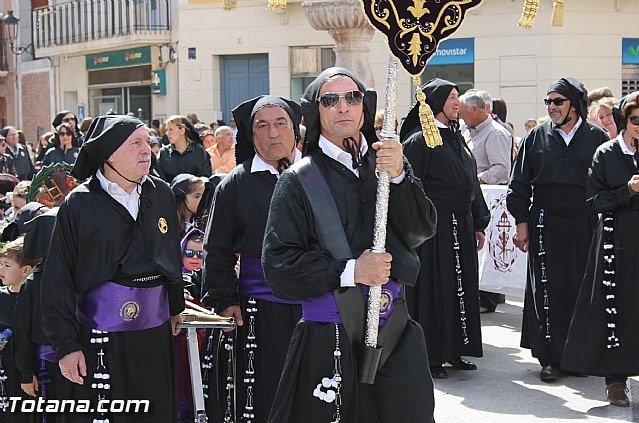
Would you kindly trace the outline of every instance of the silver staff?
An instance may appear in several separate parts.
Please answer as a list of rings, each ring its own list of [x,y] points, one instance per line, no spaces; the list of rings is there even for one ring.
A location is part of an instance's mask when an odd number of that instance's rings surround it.
[[[382,286],[370,286],[368,300],[366,329],[364,341],[365,347],[365,354],[375,358],[365,359],[361,370],[360,379],[363,383],[374,383],[377,366],[381,357],[381,350],[377,344]],[[390,177],[387,171],[379,172],[377,190],[374,234],[372,250],[375,254],[385,252],[388,206],[390,187]],[[395,127],[397,103],[397,87],[399,63],[397,59],[391,55],[388,62],[383,125],[381,133],[383,139],[396,137]]]

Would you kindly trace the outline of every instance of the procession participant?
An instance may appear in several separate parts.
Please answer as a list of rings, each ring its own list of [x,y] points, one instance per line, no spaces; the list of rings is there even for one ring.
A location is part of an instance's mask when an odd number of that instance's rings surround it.
[[[266,422],[283,366],[291,333],[301,314],[300,302],[284,300],[274,296],[264,277],[261,264],[262,244],[269,206],[275,185],[282,172],[302,156],[295,146],[300,137],[299,125],[301,114],[300,106],[290,100],[274,96],[261,96],[238,105],[233,111],[238,127],[236,153],[238,165],[218,185],[206,234],[205,249],[207,253],[204,271],[204,303],[215,307],[221,315],[235,318],[237,325],[236,399],[237,419],[241,421]],[[240,271],[238,279],[235,269],[238,254],[240,258]],[[220,372],[220,378],[225,379],[226,375]]]
[[[436,212],[407,161],[403,158],[401,145],[395,137],[378,143],[374,128],[376,92],[367,89],[350,71],[342,68],[329,68],[321,73],[307,88],[302,99],[302,111],[307,128],[305,152],[309,157],[282,174],[274,192],[265,233],[262,260],[267,281],[278,297],[302,300],[303,316],[295,328],[284,369],[269,419],[270,423],[343,421],[372,423],[383,422],[411,423],[432,421],[434,404],[432,380],[428,369],[426,347],[420,326],[408,317],[402,287],[415,283],[420,263],[413,249],[434,234]],[[380,365],[371,369],[355,361],[362,351],[367,289],[375,285],[383,285],[379,343],[384,345]],[[377,182],[376,171],[387,171],[391,179],[388,214],[386,253],[372,253]],[[360,383],[357,371],[365,369],[375,375],[374,384]],[[332,248],[332,241],[343,240],[338,247]],[[321,206],[311,206],[310,199],[316,200]],[[318,218],[328,222],[320,224]]]
[[[0,278],[2,282],[0,289],[0,331],[4,346],[0,344],[0,421],[11,423],[21,423],[25,421],[26,416],[18,411],[12,411],[6,407],[10,406],[9,398],[20,397],[25,397],[20,385],[20,375],[16,365],[13,343],[13,334],[5,332],[8,328],[15,333],[14,320],[14,312],[21,288],[32,269],[39,261],[26,258],[24,254],[24,238],[20,236],[4,245],[0,252]]]
[[[596,213],[587,205],[586,185],[588,172],[594,152],[608,137],[603,130],[587,121],[587,92],[582,83],[572,78],[562,78],[550,84],[545,101],[550,120],[532,129],[524,139],[514,167],[507,197],[507,208],[516,221],[516,233],[513,238],[515,244],[522,252],[528,252],[528,270],[522,327],[521,346],[530,349],[541,365],[540,380],[551,383],[557,379],[568,330],[583,277],[587,259],[588,250],[597,221]]]
[[[436,78],[424,85],[422,89],[432,110],[444,145],[430,149],[425,142],[419,118],[419,102],[411,109],[402,128],[400,136],[404,144],[404,153],[412,165],[416,176],[423,182],[426,193],[433,202],[438,212],[437,234],[419,247],[418,251],[422,265],[418,283],[413,290],[409,290],[409,304],[413,305],[410,313],[424,328],[432,378],[443,379],[449,376],[443,364],[448,363],[458,370],[476,370],[476,364],[461,358],[467,356],[482,357],[482,349],[478,286],[478,267],[477,251],[482,248],[484,241],[484,230],[488,224],[490,216],[480,188],[476,163],[459,130],[458,120],[460,103],[458,87],[451,82]]]
[[[42,312],[45,334],[55,349],[62,374],[73,383],[72,399],[144,399],[150,402],[149,413],[114,414],[108,417],[112,422],[176,422],[176,403],[170,334],[177,334],[176,325],[184,308],[176,206],[174,197],[167,183],[148,175],[151,155],[148,130],[138,118],[127,116],[107,115],[95,119],[71,173],[80,180],[90,178],[71,192],[59,209],[53,238],[43,277],[48,283],[42,285]],[[72,415],[70,419],[86,420],[86,416]]]
[[[636,252],[639,245],[639,228],[636,223],[639,216],[639,129],[639,93],[621,100],[622,119],[617,138],[603,144],[597,149],[589,171],[587,188],[588,202],[594,211],[601,214],[591,248],[584,278],[568,334],[561,369],[605,377],[605,395],[612,405],[628,407],[630,402],[626,393],[628,375],[639,375],[639,343],[636,339],[635,332],[639,319],[635,311],[639,293],[635,282],[637,273]]]
[[[190,174],[178,174],[171,182],[170,186],[175,196],[178,213],[178,221],[180,232],[180,236],[184,236],[192,228],[204,229],[206,222],[201,220],[198,211],[206,189],[209,182],[208,178],[195,176]]]
[[[24,254],[27,259],[41,259],[42,261],[33,268],[22,288],[19,295],[14,315],[14,347],[16,364],[20,374],[21,388],[28,396],[59,400],[63,399],[69,383],[61,374],[54,351],[44,334],[41,313],[41,301],[40,290],[43,282],[42,275],[55,223],[58,208],[54,208],[27,222],[25,226]],[[64,419],[62,414],[47,413],[46,422],[51,423],[62,422]],[[39,421],[45,421],[45,416],[41,415]]]

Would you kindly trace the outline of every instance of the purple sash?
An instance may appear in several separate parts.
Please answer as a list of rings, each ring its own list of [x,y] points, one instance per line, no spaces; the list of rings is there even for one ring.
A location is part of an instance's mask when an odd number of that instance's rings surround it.
[[[304,299],[302,303],[302,319],[308,321],[332,323],[341,323],[341,319],[336,300],[332,293],[328,293],[321,296],[308,298]],[[382,291],[380,313],[380,326],[383,326],[390,315],[394,307],[394,299],[397,298],[401,289],[401,284],[390,279],[386,284],[382,286]],[[368,300],[369,286],[359,285],[366,298],[366,303]]]
[[[167,288],[163,285],[146,288],[129,287],[112,282],[106,282],[101,284],[79,297],[76,314],[80,323],[91,328],[107,332],[117,332],[143,330],[160,326],[169,319],[169,312]]]
[[[243,255],[240,258],[240,276],[238,282],[238,289],[239,293],[246,297],[272,302],[286,304],[301,304],[300,300],[287,300],[276,297],[273,293],[272,290],[265,280],[260,258]]]
[[[47,345],[38,344],[36,347],[36,353],[39,360],[44,360],[53,363],[57,362],[56,354],[54,350],[51,345]]]

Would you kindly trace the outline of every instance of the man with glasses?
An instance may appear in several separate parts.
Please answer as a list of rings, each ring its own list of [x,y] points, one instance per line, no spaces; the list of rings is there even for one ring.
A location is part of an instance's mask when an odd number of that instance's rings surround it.
[[[586,186],[589,167],[598,146],[609,139],[607,134],[597,126],[587,122],[587,91],[582,83],[572,78],[562,78],[551,84],[544,100],[550,120],[534,128],[524,137],[512,174],[506,205],[518,224],[513,242],[522,252],[528,252],[528,278],[525,298],[521,345],[532,350],[532,354],[542,366],[540,380],[547,382],[557,381],[568,330],[583,277],[592,236],[597,222],[597,215],[587,204]]]
[[[6,138],[6,154],[10,156],[12,161],[13,167],[16,173],[15,175],[21,180],[30,180],[34,173],[35,173],[33,164],[26,146],[20,144],[16,128],[12,126],[6,126],[0,131],[0,135]]]
[[[302,319],[295,328],[281,379],[269,419],[271,423],[323,422],[340,421],[358,423],[394,422],[399,423],[432,422],[434,404],[432,380],[428,368],[425,342],[421,327],[408,317],[403,286],[415,284],[420,263],[413,249],[433,235],[436,217],[435,209],[403,156],[402,147],[395,136],[378,143],[374,127],[376,92],[368,89],[349,71],[342,68],[329,68],[321,73],[307,88],[302,99],[302,111],[307,129],[304,150],[307,157],[282,175],[275,189],[266,228],[262,258],[266,279],[277,297],[302,300]],[[382,285],[379,343],[383,348],[379,365],[366,366],[362,359],[367,288]],[[370,249],[373,243],[377,171],[387,171],[391,180],[387,232],[386,252],[373,253]],[[374,383],[361,383],[357,372],[365,368],[375,376]]]
[[[265,423],[278,385],[292,331],[301,315],[300,302],[276,297],[264,279],[261,261],[263,237],[273,190],[282,172],[302,157],[296,146],[300,136],[301,108],[294,102],[277,96],[261,96],[238,105],[232,112],[238,123],[237,145],[234,153],[239,164],[219,184],[216,190],[212,215],[207,226],[205,240],[206,260],[204,270],[203,303],[216,308],[221,315],[235,318],[237,324],[236,345],[237,351],[235,396],[237,421],[251,421]],[[226,384],[226,371],[218,373],[221,387]],[[239,275],[235,272],[238,254],[240,258]]]

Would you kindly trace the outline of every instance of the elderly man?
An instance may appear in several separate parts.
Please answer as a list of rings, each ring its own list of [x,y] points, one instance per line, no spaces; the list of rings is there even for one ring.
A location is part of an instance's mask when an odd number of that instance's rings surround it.
[[[216,129],[214,134],[215,144],[207,150],[211,157],[211,165],[213,173],[229,173],[236,165],[234,138],[233,129],[227,126],[221,126]]]
[[[98,117],[92,124],[73,170],[74,176],[82,180],[90,178],[70,193],[59,210],[49,255],[42,278],[42,310],[45,334],[56,351],[62,375],[73,382],[72,398],[96,400],[104,398],[114,400],[132,399],[149,400],[149,412],[95,416],[99,421],[107,417],[113,422],[177,422],[177,402],[174,390],[171,334],[177,334],[176,327],[184,307],[176,205],[172,192],[165,182],[148,175],[151,157],[148,128],[136,117],[111,115]],[[83,421],[87,421],[87,414],[69,417]]]
[[[296,147],[300,134],[301,109],[299,105],[289,100],[274,96],[261,96],[243,103],[232,111],[239,124],[235,157],[241,163],[222,180],[216,190],[212,215],[207,228],[205,246],[207,253],[204,271],[203,302],[216,308],[221,315],[234,317],[237,324],[237,350],[235,395],[236,401],[236,415],[250,414],[253,422],[266,422],[286,356],[287,348],[293,328],[301,316],[300,302],[276,298],[264,278],[261,263],[262,245],[271,197],[280,174],[291,164],[302,157]],[[238,278],[235,268],[238,254],[240,258],[240,273]],[[225,381],[226,374],[219,373],[219,377]]]
[[[307,128],[305,152],[309,157],[295,165],[281,176],[274,192],[266,228],[262,258],[266,279],[278,297],[302,300],[303,317],[295,328],[281,380],[269,419],[270,423],[343,421],[348,422],[431,422],[434,404],[432,380],[428,371],[426,349],[421,328],[408,315],[404,299],[404,286],[415,284],[420,263],[413,249],[434,234],[436,211],[403,156],[401,145],[395,138],[377,142],[374,127],[376,92],[367,89],[350,71],[342,68],[329,68],[320,74],[308,87],[302,99],[302,111]],[[369,286],[383,285],[379,343],[384,347],[379,365],[367,366],[362,359],[364,321],[366,313],[365,299]],[[371,253],[375,210],[376,170],[388,172],[391,178],[386,253]],[[357,372],[364,369],[376,375],[375,381],[360,382]]]
[[[609,138],[603,130],[587,121],[587,92],[582,83],[572,78],[560,78],[548,88],[545,100],[550,120],[534,128],[524,138],[514,167],[507,197],[507,208],[516,220],[515,245],[522,251],[528,251],[528,276],[524,306],[521,346],[532,350],[532,354],[542,365],[540,376],[541,381],[551,382],[557,380],[567,334],[583,277],[592,236],[597,222],[597,214],[588,206],[586,188],[588,170],[597,147]]]
[[[487,184],[500,185],[508,183],[511,167],[513,144],[513,138],[505,127],[494,120],[490,114],[492,102],[490,94],[483,90],[469,90],[459,98],[460,102],[460,115],[469,130],[464,134],[467,142],[475,158],[477,166],[477,176],[481,184]],[[493,312],[503,296],[499,294],[480,290],[480,312]]]
[[[415,104],[407,116],[400,135],[404,143],[404,153],[413,166],[416,175],[423,183],[427,194],[438,210],[437,234],[418,248],[422,264],[418,284],[409,291],[409,302],[412,306],[411,315],[424,327],[432,377],[439,379],[448,378],[448,371],[442,366],[447,363],[457,370],[477,370],[477,365],[461,357],[466,356],[481,357],[483,353],[478,298],[477,250],[482,248],[484,241],[484,230],[489,222],[490,216],[479,185],[475,161],[462,136],[458,125],[459,109],[458,87],[450,81],[434,78],[422,87],[432,111],[443,142],[442,146],[430,148],[425,144],[419,113],[419,103]]]

